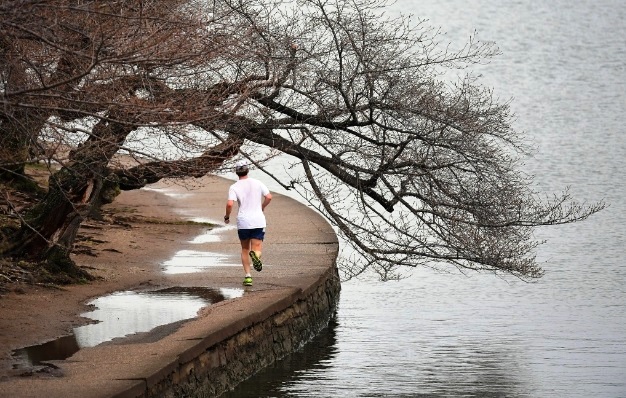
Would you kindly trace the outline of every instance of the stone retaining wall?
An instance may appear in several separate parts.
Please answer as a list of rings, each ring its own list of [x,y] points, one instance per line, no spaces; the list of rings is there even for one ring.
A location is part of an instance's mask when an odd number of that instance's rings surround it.
[[[272,309],[263,320],[258,321],[258,317],[249,318],[250,324],[242,324],[239,331],[199,352],[190,353],[188,360],[181,356],[180,365],[149,385],[143,397],[216,397],[233,388],[262,369],[300,348],[320,332],[334,315],[339,300],[340,284],[337,268],[333,267],[306,291],[299,291]]]

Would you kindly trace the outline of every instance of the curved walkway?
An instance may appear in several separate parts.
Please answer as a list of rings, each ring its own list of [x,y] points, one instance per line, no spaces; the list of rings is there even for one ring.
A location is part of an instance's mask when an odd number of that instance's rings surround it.
[[[161,396],[179,388],[178,384],[185,384],[190,377],[197,380],[209,368],[225,368],[239,346],[255,349],[255,336],[270,332],[269,345],[289,342],[287,350],[297,349],[301,342],[291,335],[296,327],[290,321],[302,315],[302,306],[308,296],[325,291],[329,279],[338,287],[335,263],[338,247],[336,236],[328,223],[318,214],[301,203],[281,195],[274,195],[274,199],[266,211],[269,225],[263,254],[264,265],[263,272],[254,274],[254,286],[246,288],[244,296],[212,305],[202,310],[197,318],[186,322],[170,334],[159,339],[134,339],[82,349],[65,361],[51,361],[62,376],[16,378],[0,383],[0,397],[118,397]],[[239,260],[239,244],[233,227],[223,227],[215,230],[215,241],[194,246],[196,250],[225,254],[227,258],[199,273],[170,275],[166,278],[172,285],[220,288],[235,287],[240,288],[243,275]],[[220,223],[223,214],[227,189],[232,181],[208,176],[200,182],[200,188],[189,190],[178,186],[162,184],[157,191],[149,190],[137,191],[137,195],[167,194],[176,199],[175,209],[184,220],[202,216]],[[266,366],[286,353],[269,346],[272,357],[259,360],[258,356],[268,357],[259,350],[253,366]],[[246,369],[253,362],[236,359],[240,374],[245,378],[259,369]],[[258,330],[241,335],[255,325],[264,325]],[[333,307],[336,303],[332,297],[325,305]],[[232,387],[233,382],[221,381],[226,388]],[[180,241],[181,249],[191,244],[186,241]],[[230,349],[223,343],[230,339]],[[281,339],[277,339],[276,333],[283,333]]]

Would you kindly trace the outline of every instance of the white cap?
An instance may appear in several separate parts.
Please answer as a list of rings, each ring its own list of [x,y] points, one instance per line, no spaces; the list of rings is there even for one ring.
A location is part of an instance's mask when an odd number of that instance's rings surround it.
[[[235,171],[244,171],[248,170],[249,165],[247,160],[243,159],[245,160],[240,160],[236,162],[235,167]]]

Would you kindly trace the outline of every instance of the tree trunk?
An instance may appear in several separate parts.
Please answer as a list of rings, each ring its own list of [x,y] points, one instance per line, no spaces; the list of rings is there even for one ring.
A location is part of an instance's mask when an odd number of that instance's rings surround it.
[[[90,138],[72,153],[68,164],[50,177],[48,192],[42,201],[33,207],[25,217],[22,226],[11,243],[9,249],[3,254],[18,257],[22,257],[46,261],[48,269],[54,273],[63,273],[74,279],[88,276],[85,272],[77,268],[69,256],[79,228],[84,219],[93,211],[94,207],[102,204],[101,194],[107,174],[107,167],[111,158],[119,149],[132,127],[102,120],[94,129]]]
[[[79,228],[82,222],[92,209],[94,203],[98,203],[98,199],[102,185],[102,178],[93,174],[90,179],[84,179],[74,174],[72,170],[65,168],[50,177],[50,188],[45,198],[32,209],[26,217],[25,221],[13,241],[11,247],[6,254],[13,256],[38,260],[44,260],[48,269],[55,274],[60,273],[65,274],[72,280],[83,278],[92,279],[87,273],[79,269],[69,257]]]

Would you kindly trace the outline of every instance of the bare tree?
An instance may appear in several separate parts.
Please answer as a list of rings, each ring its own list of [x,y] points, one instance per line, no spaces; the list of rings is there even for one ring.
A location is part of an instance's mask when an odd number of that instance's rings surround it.
[[[33,8],[26,18],[19,14],[3,25],[3,77],[5,120],[17,121],[11,135],[19,148],[23,141],[48,148],[73,148],[61,171],[52,177],[47,197],[28,214],[7,254],[43,256],[58,263],[69,254],[78,227],[91,208],[114,198],[115,189],[136,189],[165,177],[198,177],[215,170],[239,152],[261,165],[269,149],[293,156],[302,173],[291,181],[280,181],[286,186],[295,186],[322,211],[356,251],[341,268],[347,278],[372,268],[384,279],[393,277],[398,268],[446,263],[464,269],[499,271],[527,279],[542,275],[533,254],[538,243],[532,237],[533,228],[582,220],[602,208],[602,204],[584,206],[570,200],[567,192],[548,200],[532,190],[532,179],[519,170],[517,157],[526,153],[523,139],[512,127],[508,104],[499,102],[464,69],[498,54],[494,45],[470,39],[464,48],[453,52],[438,42],[438,32],[428,28],[423,21],[385,16],[384,0],[297,0],[292,3],[254,0],[115,2],[23,1]],[[35,26],[59,26],[59,31],[24,27],[34,16],[41,19]],[[135,158],[137,162],[116,163],[119,152]],[[0,158],[2,169],[22,161]],[[166,152],[154,151],[164,139],[168,143]],[[31,119],[38,121],[25,128],[18,123]]]
[[[120,186],[135,189],[166,176],[198,176],[213,170],[235,154],[240,143],[238,138],[206,139],[201,143],[196,142],[183,130],[194,124],[211,127],[217,123],[227,128],[224,113],[213,109],[230,95],[222,84],[216,84],[203,78],[208,71],[202,67],[208,60],[224,56],[220,48],[235,38],[222,37],[218,29],[208,32],[204,19],[211,17],[205,10],[189,9],[187,2],[47,1],[4,1],[1,10],[7,17],[2,20],[4,58],[2,72],[3,98],[2,125],[5,147],[0,162],[4,181],[23,174],[24,164],[42,154],[62,167],[50,179],[48,193],[42,201],[23,215],[22,227],[3,251],[6,255],[44,258],[59,271],[81,275],[68,256],[81,223],[94,207],[113,199]],[[168,139],[188,151],[191,147],[196,155],[164,160],[144,156],[140,165],[134,164],[130,174],[113,158],[123,149],[131,133],[143,132],[144,140],[160,136],[164,129]],[[142,148],[127,151],[136,155]]]

